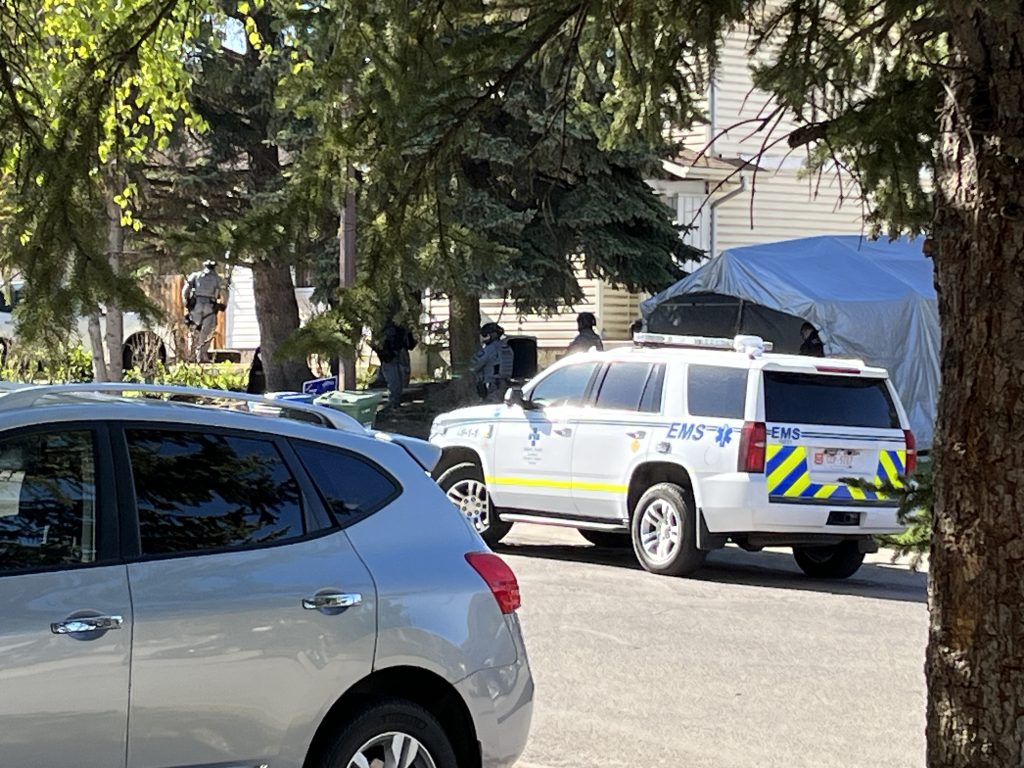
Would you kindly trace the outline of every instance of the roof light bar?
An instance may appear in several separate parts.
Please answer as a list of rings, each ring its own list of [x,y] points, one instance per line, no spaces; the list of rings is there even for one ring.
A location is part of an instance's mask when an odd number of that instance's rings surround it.
[[[639,345],[696,348],[744,352],[749,353],[770,352],[773,348],[772,342],[763,340],[760,336],[746,335],[738,335],[732,339],[726,338],[651,333],[646,332],[637,334],[634,338],[635,343]]]

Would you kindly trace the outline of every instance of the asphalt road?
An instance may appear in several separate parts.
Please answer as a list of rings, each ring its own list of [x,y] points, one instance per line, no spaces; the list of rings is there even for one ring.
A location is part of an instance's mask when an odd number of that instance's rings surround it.
[[[658,577],[642,572],[630,553],[592,548],[573,530],[517,524],[499,551],[517,572],[523,595],[522,620],[537,687],[532,737],[518,768],[755,768],[921,767],[924,763],[924,649],[927,631],[926,576],[889,563],[882,553],[849,581],[828,583],[806,579],[785,552],[747,553],[732,548],[711,554],[704,570],[689,580]]]

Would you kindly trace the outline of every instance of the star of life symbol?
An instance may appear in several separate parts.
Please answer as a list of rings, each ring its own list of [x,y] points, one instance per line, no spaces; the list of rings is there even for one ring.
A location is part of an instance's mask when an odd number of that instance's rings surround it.
[[[541,437],[539,430],[535,426],[531,431],[528,438],[530,442],[531,447],[536,447],[537,443]]]
[[[717,428],[715,440],[720,447],[723,447],[731,442],[733,430],[732,426],[724,425]]]

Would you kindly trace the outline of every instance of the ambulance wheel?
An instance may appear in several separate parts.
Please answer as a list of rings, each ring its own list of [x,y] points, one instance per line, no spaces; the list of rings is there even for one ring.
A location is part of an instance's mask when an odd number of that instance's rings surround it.
[[[705,553],[697,548],[696,537],[696,517],[691,495],[680,486],[670,483],[660,483],[651,487],[639,500],[633,513],[631,529],[633,547],[640,564],[648,571],[659,575],[680,576],[689,575],[701,567],[705,558]]]
[[[631,540],[629,533],[624,533],[605,531],[599,531],[583,529],[578,529],[578,531],[585,540],[597,547],[621,549],[633,546]]]
[[[489,497],[481,468],[476,463],[467,462],[456,465],[443,472],[437,480],[438,485],[452,502],[472,523],[474,527],[488,545],[493,547],[501,541],[511,528],[512,524],[500,520]]]
[[[865,555],[859,548],[857,541],[849,540],[836,545],[815,547],[808,546],[792,548],[796,563],[808,577],[824,579],[845,579],[855,574],[862,565]]]

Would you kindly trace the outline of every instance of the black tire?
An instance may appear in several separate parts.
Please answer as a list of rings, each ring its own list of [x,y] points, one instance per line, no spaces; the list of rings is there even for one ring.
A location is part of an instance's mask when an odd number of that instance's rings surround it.
[[[317,764],[319,768],[348,768],[357,753],[376,738],[395,733],[415,738],[431,757],[436,768],[458,768],[455,754],[448,736],[435,718],[422,707],[400,699],[386,699],[360,713],[343,727]]]
[[[690,493],[679,486],[671,483],[660,483],[653,486],[639,499],[633,512],[631,527],[633,548],[638,560],[645,570],[659,575],[684,576],[693,573],[703,565],[706,553],[697,548],[696,537],[696,513]],[[674,510],[677,524],[678,540],[674,548],[669,550],[664,558],[660,558],[648,551],[643,538],[650,535],[645,529],[648,511],[656,515],[655,505]]]
[[[618,549],[628,548],[632,546],[631,538],[629,532],[623,532],[599,531],[583,529],[577,529],[582,537],[595,546],[600,547]]]
[[[468,500],[462,504],[449,493],[460,483],[476,482],[486,490],[482,469],[475,462],[464,462],[453,466],[441,473],[437,480],[438,485],[472,522],[488,546],[495,547],[509,532],[513,524],[500,520],[488,495],[485,508],[479,507],[479,499]]]
[[[857,541],[849,540],[835,545],[819,547],[794,547],[793,552],[796,563],[808,577],[824,579],[844,579],[856,574],[863,562],[866,553],[860,551]]]

